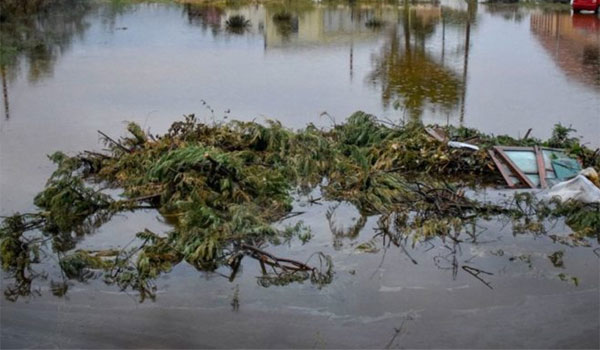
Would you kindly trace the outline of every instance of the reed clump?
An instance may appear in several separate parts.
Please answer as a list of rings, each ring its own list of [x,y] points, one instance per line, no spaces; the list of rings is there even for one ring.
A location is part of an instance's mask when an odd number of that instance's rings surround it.
[[[232,15],[225,21],[226,27],[230,32],[237,33],[243,33],[250,26],[251,22],[251,21],[245,18],[245,16],[241,15]]]

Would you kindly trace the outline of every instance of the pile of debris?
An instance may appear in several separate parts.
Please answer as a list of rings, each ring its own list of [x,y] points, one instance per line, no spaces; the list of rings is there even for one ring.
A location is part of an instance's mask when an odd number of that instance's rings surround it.
[[[600,202],[600,181],[597,172],[593,166],[598,167],[598,160],[600,156],[600,149],[592,152],[579,144],[578,139],[569,137],[569,132],[576,131],[558,124],[555,128],[552,138],[545,143],[538,140],[527,140],[531,130],[530,128],[524,138],[515,142],[511,145],[489,145],[490,140],[486,140],[488,153],[498,171],[509,188],[552,189],[541,193],[546,198],[558,197],[564,201],[572,199],[590,203]],[[449,140],[445,129],[438,127],[426,127],[426,131],[432,138],[451,147],[479,151],[481,140],[479,136],[474,136],[463,141]],[[497,139],[504,144],[510,143],[510,138],[505,137]],[[589,167],[582,170],[583,162]]]
[[[44,189],[34,200],[39,212],[14,215],[5,219],[0,227],[0,251],[3,269],[16,281],[7,287],[6,295],[12,298],[31,293],[31,282],[37,276],[32,267],[49,241],[58,258],[64,281],[51,283],[56,295],[65,294],[69,278],[84,281],[102,272],[105,282],[138,291],[142,299],[154,296],[154,279],[184,261],[200,270],[214,271],[222,267],[230,268],[229,278],[234,279],[243,258],[253,258],[260,264],[262,285],[279,285],[307,279],[320,286],[331,282],[334,273],[331,258],[316,252],[304,262],[278,257],[266,251],[265,246],[295,239],[310,240],[310,229],[300,224],[281,229],[277,224],[295,214],[291,212],[295,193],[306,194],[318,186],[325,200],[342,201],[354,204],[363,216],[379,215],[380,233],[395,245],[412,235],[413,242],[440,236],[455,239],[481,216],[504,215],[527,223],[518,227],[540,227],[531,224],[533,216],[539,221],[551,216],[564,217],[577,230],[589,234],[588,225],[592,221],[592,230],[600,231],[600,215],[596,207],[588,208],[576,202],[554,203],[552,209],[530,198],[516,197],[512,204],[481,203],[465,196],[464,187],[498,183],[498,168],[510,187],[543,185],[572,174],[574,164],[569,157],[578,157],[584,166],[599,167],[600,156],[566,136],[543,143],[539,140],[489,136],[467,128],[426,128],[421,124],[387,125],[373,116],[358,111],[345,122],[326,130],[310,125],[303,130],[292,131],[273,121],[262,124],[236,121],[209,125],[198,123],[193,115],[173,124],[165,135],[151,135],[132,122],[128,127],[129,137],[115,139],[101,132],[107,147],[104,152],[87,151],[71,157],[59,152],[49,157],[58,167]],[[140,244],[135,248],[109,251],[75,250],[79,237],[93,231],[117,213],[141,208],[154,208],[175,225],[171,231],[158,234],[145,229],[137,234]],[[512,143],[534,148],[524,150],[526,162],[515,156],[511,149],[492,147]],[[114,198],[102,191],[108,188],[122,188],[122,198]],[[528,168],[533,155],[537,173]]]

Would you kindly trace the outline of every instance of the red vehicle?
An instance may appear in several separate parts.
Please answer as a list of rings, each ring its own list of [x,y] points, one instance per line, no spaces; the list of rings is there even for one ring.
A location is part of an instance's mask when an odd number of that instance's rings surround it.
[[[581,11],[593,11],[594,13],[598,13],[600,8],[600,0],[573,0],[572,3],[572,8],[575,13],[577,13]]]

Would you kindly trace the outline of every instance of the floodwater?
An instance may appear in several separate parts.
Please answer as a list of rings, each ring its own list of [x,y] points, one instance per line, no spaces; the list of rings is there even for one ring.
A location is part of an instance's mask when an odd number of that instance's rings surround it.
[[[466,125],[489,133],[522,136],[531,127],[533,137],[548,138],[555,123],[572,126],[584,141],[595,147],[600,145],[600,18],[592,15],[510,6],[473,5],[458,1],[402,6],[362,4],[332,5],[291,2],[292,21],[283,23],[272,20],[278,5],[253,5],[234,8],[172,4],[128,4],[118,2],[84,3],[24,21],[26,36],[36,43],[2,69],[3,92],[0,127],[0,215],[34,210],[31,203],[54,168],[45,156],[57,149],[69,152],[101,148],[96,130],[122,136],[126,121],[134,120],[153,132],[162,132],[183,114],[195,113],[203,120],[275,118],[294,129],[313,123],[326,127],[359,109],[395,121],[419,118],[428,123]],[[310,225],[314,238],[309,242],[267,248],[277,255],[303,260],[316,250],[332,255],[336,272],[333,282],[320,289],[308,283],[266,288],[255,283],[261,268],[253,261],[244,262],[242,273],[232,282],[217,274],[206,274],[182,263],[157,281],[159,289],[156,301],[139,303],[137,298],[99,281],[73,284],[65,298],[52,297],[46,280],[37,281],[41,296],[1,302],[0,347],[77,348],[145,347],[408,348],[596,348],[600,347],[599,243],[589,238],[590,247],[570,247],[553,242],[547,235],[513,235],[510,223],[480,221],[480,237],[456,245],[436,239],[407,249],[415,263],[400,249],[392,247],[373,253],[358,253],[356,246],[373,238],[376,218],[370,218],[356,237],[334,237],[325,213],[331,206],[337,226],[348,228],[359,219],[356,210],[347,204],[324,203],[312,206],[300,197],[295,209],[306,213],[293,219]],[[124,247],[144,227],[158,232],[169,228],[154,211],[143,211],[115,218],[79,244],[84,248]],[[243,14],[252,21],[249,29],[241,34],[229,33],[223,23],[232,14]],[[469,266],[493,273],[485,276],[493,290],[458,267]],[[554,267],[547,255],[564,250],[564,268]],[[51,255],[39,267],[51,276],[57,272]],[[559,221],[552,229],[552,234],[567,235],[571,230]],[[364,24],[373,17],[384,19],[383,27],[371,28]],[[239,295],[239,311],[231,310],[234,293]],[[578,285],[558,276],[577,277]]]

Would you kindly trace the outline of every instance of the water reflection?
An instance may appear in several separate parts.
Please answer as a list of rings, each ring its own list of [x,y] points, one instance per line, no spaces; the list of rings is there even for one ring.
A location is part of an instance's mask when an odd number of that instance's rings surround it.
[[[26,69],[29,81],[35,82],[52,75],[53,68],[58,58],[69,48],[76,37],[80,38],[88,27],[85,17],[90,11],[91,7],[88,2],[77,0],[61,0],[53,3],[42,11],[33,14],[13,12],[14,13],[3,13],[0,33],[2,44],[2,53],[0,63],[8,68],[8,80],[14,79],[21,68]],[[49,12],[58,15],[48,15]]]
[[[210,4],[127,4],[123,2],[97,3],[78,0],[61,0],[58,6],[45,14],[3,19],[2,36],[13,40],[3,48],[2,86],[4,115],[23,113],[11,99],[12,82],[18,77],[30,84],[51,77],[56,63],[79,37],[82,50],[99,49],[87,57],[97,70],[110,70],[97,56],[110,45],[139,36],[126,50],[138,50],[141,63],[152,64],[153,60],[172,55],[181,60],[175,69],[165,64],[152,68],[152,79],[184,81],[192,69],[201,75],[219,76],[219,85],[213,84],[210,92],[200,89],[201,96],[216,106],[234,110],[239,118],[251,118],[263,113],[282,120],[291,127],[300,127],[307,123],[302,118],[315,116],[324,110],[341,119],[360,107],[385,118],[397,118],[401,112],[394,111],[393,106],[413,117],[429,122],[465,123],[488,132],[517,133],[530,125],[500,131],[487,116],[506,114],[500,107],[489,104],[486,99],[509,100],[515,97],[507,86],[531,78],[526,75],[493,76],[486,67],[492,63],[496,69],[513,72],[514,54],[501,50],[502,30],[490,32],[490,28],[519,31],[519,52],[529,51],[530,62],[542,62],[548,53],[568,75],[595,87],[599,87],[598,17],[584,15],[571,17],[565,13],[544,13],[520,6],[490,4],[479,7],[475,1],[446,1],[429,3],[379,2],[318,3],[310,1],[282,1],[248,4],[217,2]],[[166,53],[145,42],[152,27],[144,19],[155,14],[169,22],[171,38],[156,37],[157,44],[171,43]],[[180,99],[177,104],[151,107],[165,110],[179,107],[184,112],[197,111],[196,98],[183,97],[186,92],[156,88],[152,94],[164,96],[164,101]],[[250,20],[250,27],[239,36],[229,35],[225,22],[234,15],[241,15]],[[557,86],[555,96],[567,96],[574,87],[551,75],[543,76],[535,70],[536,80],[549,80],[542,84]],[[220,57],[219,61],[197,65],[195,48],[200,43]],[[531,114],[529,102],[537,97],[535,91],[523,88],[519,93],[523,98],[512,107],[520,112]],[[547,51],[539,50],[519,22],[527,20],[532,12],[531,29]],[[139,89],[129,88],[121,96],[125,104],[135,104],[143,95]],[[537,22],[554,16],[560,17],[558,35]],[[117,63],[111,59],[111,67],[136,74],[125,62]],[[113,33],[117,19],[130,29],[118,36]],[[298,100],[310,100],[314,96],[328,96],[322,101],[301,106]],[[269,99],[265,96],[295,90],[284,99]],[[485,28],[486,39],[470,38],[480,27]],[[490,42],[496,42],[494,57],[482,58],[481,52],[491,53]],[[17,54],[5,55],[5,47],[18,45]],[[292,87],[276,78],[284,75],[295,82]],[[115,56],[125,52],[125,46],[111,47]],[[548,113],[537,108],[535,118],[547,118]],[[555,98],[552,110],[560,110],[564,103]],[[196,83],[189,81],[184,91],[196,90]],[[84,82],[85,78],[69,74],[67,79]],[[593,123],[585,119],[586,125],[574,125],[581,131]],[[489,95],[480,93],[482,84],[488,85]],[[333,80],[318,72],[320,68],[332,74]],[[594,97],[587,96],[584,101],[589,109]],[[368,26],[370,20],[380,21],[382,26]],[[472,48],[479,49],[479,56],[471,58]],[[84,38],[84,33],[93,27],[91,38]],[[315,65],[315,57],[330,66]],[[234,51],[243,46],[246,56]],[[138,113],[125,109],[121,114]],[[143,110],[147,104],[134,106]],[[85,96],[94,101],[93,93]],[[223,68],[213,75],[215,67]],[[267,90],[253,88],[263,85]]]
[[[413,118],[420,118],[425,108],[439,109],[447,114],[460,105],[461,120],[464,119],[466,86],[471,24],[476,22],[477,2],[470,1],[452,7],[436,4],[412,5],[407,2],[401,5],[369,5],[353,3],[343,6],[332,6],[290,2],[235,8],[210,5],[186,5],[184,9],[189,22],[200,26],[204,31],[210,29],[214,37],[220,33],[226,19],[239,14],[250,19],[253,27],[250,35],[262,34],[265,50],[296,48],[304,46],[315,46],[349,44],[349,66],[351,79],[354,71],[354,45],[361,42],[372,41],[385,35],[386,40],[378,55],[372,59],[372,70],[365,81],[381,88],[382,103],[385,109],[391,106],[407,111]],[[455,44],[451,51],[462,58],[462,66],[446,64],[446,27],[464,33],[464,42]],[[428,47],[440,29],[442,33],[441,54]],[[374,26],[367,25],[374,18],[382,25]]]
[[[83,33],[88,26],[84,19],[90,8],[87,2],[76,0],[61,0],[48,5],[41,1],[25,3],[21,6],[17,6],[16,3],[7,2],[0,5],[0,40],[1,44],[0,53],[0,68],[2,83],[2,92],[5,118],[10,119],[9,82],[17,77],[21,69],[26,69],[29,82],[35,82],[52,75],[53,68],[59,56],[71,46],[73,38]],[[47,16],[46,12],[56,12],[62,14],[59,16]]]
[[[386,11],[381,7],[338,6],[340,7],[317,6],[309,10],[305,8],[289,13],[294,15],[287,21],[281,21],[281,14],[284,14],[290,10],[278,8],[267,8],[265,26],[265,44],[267,48],[291,47],[301,45],[327,45],[356,42],[376,37],[377,33],[365,26],[365,22],[371,17],[376,16],[395,22],[397,12],[393,6]]]
[[[527,16],[527,9],[517,4],[507,4],[489,3],[485,5],[486,9],[486,12],[493,16],[497,16],[501,17],[506,20],[510,21],[519,22],[523,21]]]
[[[569,77],[596,89],[600,89],[600,18],[594,15],[561,13],[556,11],[555,13],[536,13],[531,16],[530,24],[531,30],[540,43],[556,63]]]
[[[2,43],[0,53],[0,73],[2,81],[2,92],[5,118],[10,119],[10,83],[18,78],[23,71],[29,82],[34,84],[53,76],[54,68],[61,57],[72,47],[75,40],[84,40],[84,35],[90,27],[89,17],[93,14],[99,15],[110,30],[114,30],[116,17],[131,9],[131,5],[116,1],[102,7],[91,1],[79,0],[57,0],[53,1],[32,1],[20,3],[24,6],[13,6],[8,2],[0,8],[0,42]]]
[[[221,29],[221,19],[224,15],[225,12],[223,8],[216,6],[209,5],[199,6],[201,5],[186,4],[184,8],[185,14],[186,12],[187,19],[190,24],[195,24],[200,26],[204,32],[210,29],[213,35],[218,34]]]
[[[433,109],[438,107],[447,113],[461,103],[461,121],[464,114],[464,103],[470,42],[470,27],[476,13],[476,3],[470,3],[467,11],[441,7],[403,7],[400,19],[401,24],[392,28],[388,33],[388,38],[379,55],[374,58],[373,70],[367,80],[381,86],[383,103],[386,108],[391,104],[408,112],[411,118],[420,119],[427,104]],[[464,49],[456,48],[454,52],[462,51],[463,57],[462,77],[457,74],[454,68],[445,64],[446,54],[446,26],[456,24],[465,27],[465,36]],[[442,39],[440,59],[431,51],[429,43],[441,21]]]
[[[7,77],[6,72],[6,68],[4,65],[0,65],[0,71],[2,83],[2,90],[4,109],[5,118],[8,119],[10,118],[8,88]]]

